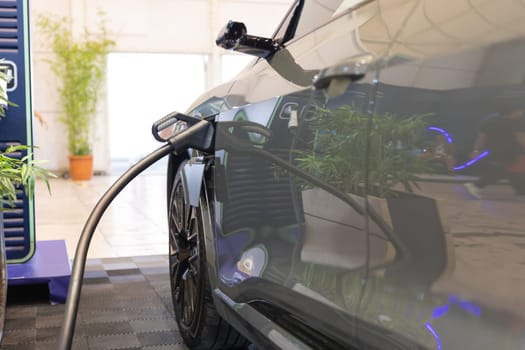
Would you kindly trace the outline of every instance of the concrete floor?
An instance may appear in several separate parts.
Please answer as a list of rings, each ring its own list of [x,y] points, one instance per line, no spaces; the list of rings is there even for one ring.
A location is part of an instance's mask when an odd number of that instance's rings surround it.
[[[168,239],[166,213],[166,191],[165,176],[160,173],[144,173],[131,182],[112,203],[102,218],[93,237],[89,251],[88,258],[101,258],[168,254]],[[79,237],[85,222],[89,214],[101,196],[117,178],[116,176],[98,176],[87,182],[76,183],[70,180],[60,179],[50,179],[51,194],[49,194],[45,185],[42,181],[37,181],[35,202],[36,228],[36,240],[48,240],[65,239],[70,258],[73,257]]]

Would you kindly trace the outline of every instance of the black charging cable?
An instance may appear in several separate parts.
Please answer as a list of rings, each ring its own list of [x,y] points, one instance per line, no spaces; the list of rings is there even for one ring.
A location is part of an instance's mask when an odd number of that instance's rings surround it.
[[[85,224],[77,245],[65,308],[64,319],[58,339],[57,350],[70,350],[72,343],[78,310],[80,296],[88,250],[94,232],[102,216],[115,197],[137,176],[157,161],[171,153],[177,154],[192,148],[207,152],[212,152],[214,143],[214,125],[212,121],[202,119],[197,121],[176,135],[167,140],[167,143],[148,155],[130,168],[107,190],[94,207]]]

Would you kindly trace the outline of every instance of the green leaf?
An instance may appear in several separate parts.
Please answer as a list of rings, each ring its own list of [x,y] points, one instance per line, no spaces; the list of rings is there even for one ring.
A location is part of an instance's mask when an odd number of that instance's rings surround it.
[[[62,108],[62,114],[59,119],[67,128],[68,132],[67,136],[69,153],[73,155],[82,155],[91,154],[92,132],[99,95],[105,81],[106,65],[106,58],[109,51],[116,43],[109,38],[105,25],[103,15],[97,31],[93,32],[86,30],[80,38],[73,38],[70,29],[70,21],[64,18],[52,19],[41,15],[37,20],[37,24],[47,38],[54,55],[50,62],[52,71],[61,82],[59,90],[59,95]]]
[[[48,170],[39,166],[32,159],[32,155],[28,146],[11,146],[4,153],[0,153],[0,204],[11,205],[16,201],[16,190],[20,185],[28,196],[34,195],[34,187],[35,179],[41,179],[45,181],[49,191],[49,184],[48,179],[56,176]],[[9,154],[16,152],[28,152],[20,159],[10,157]]]
[[[422,132],[425,128],[427,115],[396,116],[391,114],[370,114],[348,105],[333,110],[319,109],[313,121],[308,126],[312,133],[310,146],[296,152],[298,166],[343,191],[359,193],[364,191],[363,187],[367,179],[370,186],[366,190],[372,193],[394,195],[393,187],[401,183],[407,192],[412,192],[416,186],[417,175],[430,168],[428,159],[415,156],[410,152],[420,147],[422,140]]]

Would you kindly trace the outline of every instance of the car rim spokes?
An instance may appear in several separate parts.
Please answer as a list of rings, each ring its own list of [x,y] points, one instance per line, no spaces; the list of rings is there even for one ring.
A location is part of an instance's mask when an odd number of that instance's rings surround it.
[[[196,306],[198,301],[199,265],[199,246],[198,233],[196,229],[196,208],[191,208],[187,223],[187,237],[188,247],[186,264],[181,276],[185,287],[185,293],[184,302],[182,306],[184,309],[183,316],[184,314],[184,323],[190,327],[196,313]]]
[[[182,184],[178,184],[175,190],[175,197],[173,200],[170,216],[170,220],[175,226],[177,231],[179,232],[183,231],[184,227],[184,217],[187,210],[185,203],[184,192]]]
[[[195,315],[197,311],[199,284],[199,242],[197,224],[196,209],[188,205],[184,199],[182,185],[178,184],[169,214],[170,224],[170,272],[173,285],[173,292],[174,306],[180,310],[181,321],[185,326],[190,327],[195,319]]]

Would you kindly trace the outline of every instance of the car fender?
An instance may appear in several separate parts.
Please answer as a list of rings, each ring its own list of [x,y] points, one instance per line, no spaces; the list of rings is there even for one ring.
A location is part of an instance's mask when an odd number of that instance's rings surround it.
[[[206,259],[208,268],[208,274],[210,286],[213,290],[218,284],[218,271],[216,263],[215,247],[214,242],[216,241],[213,226],[214,221],[213,216],[214,214],[205,182],[206,180],[205,174],[206,168],[206,164],[202,158],[193,158],[185,164],[180,171],[184,182],[185,194],[191,206],[200,207],[203,216],[202,219]]]
[[[184,182],[187,193],[187,197],[191,206],[198,207],[199,205],[201,191],[202,189],[203,179],[205,168],[205,164],[201,163],[199,159],[192,159],[185,164],[182,170],[182,178]]]

